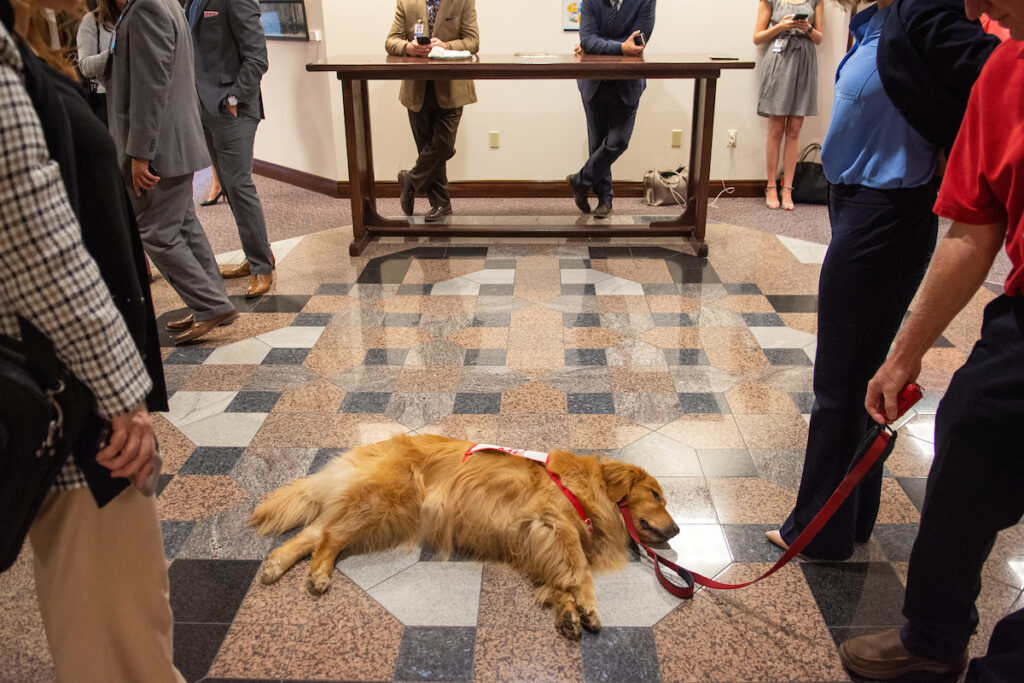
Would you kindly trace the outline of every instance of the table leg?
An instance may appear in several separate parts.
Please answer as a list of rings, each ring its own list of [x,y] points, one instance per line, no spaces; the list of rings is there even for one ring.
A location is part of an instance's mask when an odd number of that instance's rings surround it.
[[[717,77],[695,79],[691,132],[687,206],[681,215],[674,220],[652,222],[651,227],[669,227],[692,226],[691,240],[698,256],[706,257],[708,253],[708,246],[705,240],[707,216],[707,204],[709,193],[709,180],[712,145]]]
[[[408,227],[408,222],[383,218],[377,210],[373,165],[371,129],[367,81],[363,79],[356,80],[342,79],[343,100],[353,227],[353,240],[349,248],[350,255],[358,256],[374,236],[375,228],[386,227]]]

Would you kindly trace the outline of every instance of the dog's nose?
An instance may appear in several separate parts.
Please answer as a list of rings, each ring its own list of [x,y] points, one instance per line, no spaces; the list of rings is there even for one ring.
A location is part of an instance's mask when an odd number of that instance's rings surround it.
[[[677,535],[680,531],[680,530],[677,524],[673,522],[673,523],[663,531],[667,538],[671,538]]]

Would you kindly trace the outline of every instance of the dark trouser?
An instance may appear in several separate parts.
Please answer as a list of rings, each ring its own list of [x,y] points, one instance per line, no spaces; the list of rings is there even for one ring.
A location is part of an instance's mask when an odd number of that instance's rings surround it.
[[[867,383],[886,358],[887,352],[926,270],[935,245],[938,221],[931,209],[937,191],[931,183],[915,189],[879,190],[856,185],[830,186],[829,207],[832,236],[823,264],[819,280],[817,348],[813,381],[814,396],[805,459],[796,505],[781,529],[782,539],[792,544],[839,485],[871,420],[863,407]],[[807,556],[838,561],[852,556],[854,541],[865,542],[871,534],[880,502],[881,471],[863,480],[806,548]]]
[[[972,660],[964,683],[1016,683],[1024,674],[1024,608],[1004,617],[996,625],[991,636],[986,656]]]
[[[599,201],[611,202],[614,196],[612,185],[611,165],[626,151],[633,131],[638,105],[625,105],[616,90],[606,82],[602,82],[591,100],[583,102],[587,120],[589,149],[590,156],[579,172],[578,181],[581,186],[592,189]]]
[[[252,178],[254,140],[259,120],[245,116],[234,117],[227,111],[212,116],[201,106],[201,118],[207,145],[219,182],[226,195],[237,226],[243,251],[253,274],[268,274],[273,271],[272,258],[262,205]]]
[[[195,214],[192,193],[193,173],[182,176],[162,178],[154,189],[145,192],[139,197],[129,188],[130,198],[135,212],[144,249],[156,267],[193,313],[196,321],[204,321],[235,309],[227,296],[224,283],[208,240]],[[126,181],[130,187],[131,182],[129,177]]]
[[[426,194],[432,207],[450,203],[450,195],[445,163],[454,156],[457,132],[462,113],[462,107],[450,109],[441,108],[437,101],[433,82],[428,80],[422,106],[419,112],[409,111],[410,124],[418,152],[418,157],[414,166],[409,172],[416,194]]]
[[[929,475],[919,531],[911,555],[903,613],[909,620],[900,634],[906,647],[913,653],[931,659],[947,659],[959,654],[966,647],[979,619],[974,603],[981,589],[981,570],[999,531],[1016,524],[1024,513],[1024,312],[1024,297],[1003,296],[992,301],[986,308],[981,337],[966,362],[954,376],[937,410],[935,430],[935,456]],[[1024,678],[1024,638],[1015,641],[1017,664],[1013,680]],[[1006,629],[1022,629],[1019,615]]]

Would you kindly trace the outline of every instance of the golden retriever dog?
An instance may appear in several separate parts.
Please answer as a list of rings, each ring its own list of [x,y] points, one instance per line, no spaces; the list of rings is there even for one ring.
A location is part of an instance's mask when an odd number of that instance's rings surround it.
[[[551,452],[546,466],[578,500],[592,524],[592,531],[540,462],[488,450],[465,456],[473,442],[431,435],[399,436],[341,454],[317,473],[268,493],[249,519],[262,535],[277,535],[302,525],[303,531],[270,553],[262,569],[262,582],[273,583],[299,560],[312,553],[307,587],[314,595],[326,592],[340,551],[352,554],[380,551],[403,544],[428,546],[445,559],[456,549],[477,559],[506,562],[533,581],[537,603],[552,608],[556,629],[568,639],[580,639],[582,627],[597,632],[601,625],[591,572],[621,568],[628,559],[628,534],[616,503],[625,497],[643,543],[663,543],[680,531],[666,509],[663,492],[657,481],[638,466],[557,450]]]

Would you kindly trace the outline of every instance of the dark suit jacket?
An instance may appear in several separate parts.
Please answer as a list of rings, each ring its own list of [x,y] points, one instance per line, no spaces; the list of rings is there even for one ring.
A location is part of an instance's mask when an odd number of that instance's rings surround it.
[[[202,106],[210,113],[215,115],[222,111],[224,101],[231,94],[239,100],[239,114],[259,118],[264,118],[260,84],[262,76],[268,69],[266,40],[260,19],[258,0],[192,0],[199,3],[198,13],[192,34],[195,58],[196,86]]]
[[[622,0],[622,6],[614,15],[608,0],[583,0],[580,17],[580,43],[584,54],[622,55],[621,45],[634,30],[642,30],[648,42],[653,32],[655,20],[656,0]],[[646,86],[646,80],[641,79],[607,81],[607,85],[617,90],[624,104],[628,106],[636,106]],[[591,101],[600,84],[600,80],[581,80],[577,82],[584,101]]]
[[[963,0],[897,0],[886,19],[879,41],[877,61],[881,80],[886,93],[907,121],[926,139],[949,150],[960,127],[972,87],[988,57],[999,43],[997,38],[984,32],[979,22],[968,20],[965,14]]]

